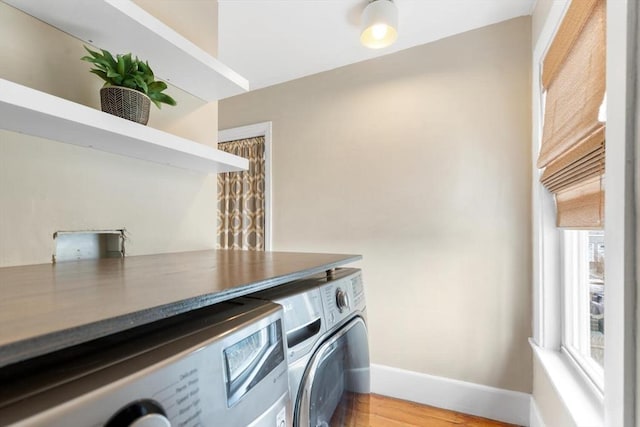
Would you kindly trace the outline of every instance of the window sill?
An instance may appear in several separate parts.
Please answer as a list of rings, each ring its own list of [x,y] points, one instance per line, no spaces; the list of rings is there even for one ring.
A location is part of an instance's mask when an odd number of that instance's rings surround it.
[[[529,339],[530,344],[536,358],[544,369],[551,383],[576,426],[600,426],[604,424],[604,404],[602,395],[584,373],[580,372],[568,355],[563,352],[541,348],[533,340]]]

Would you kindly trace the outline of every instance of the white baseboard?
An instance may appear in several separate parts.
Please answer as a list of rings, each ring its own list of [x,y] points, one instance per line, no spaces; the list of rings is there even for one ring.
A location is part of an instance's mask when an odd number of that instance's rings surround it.
[[[491,419],[528,427],[530,420],[530,409],[531,395],[526,393],[511,391],[467,382],[429,375],[376,364],[371,364],[371,389],[372,393],[401,399]]]
[[[535,401],[532,396],[530,404],[530,424],[529,422],[530,427],[546,427],[538,407]]]

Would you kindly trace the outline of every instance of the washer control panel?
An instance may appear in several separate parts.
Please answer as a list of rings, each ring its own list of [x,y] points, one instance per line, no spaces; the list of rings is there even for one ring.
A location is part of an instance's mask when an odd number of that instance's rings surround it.
[[[345,319],[355,311],[362,311],[366,308],[366,303],[364,295],[364,290],[361,271],[356,269],[348,269],[351,273],[345,276],[339,277],[335,280],[331,280],[320,288],[327,328],[331,328]]]

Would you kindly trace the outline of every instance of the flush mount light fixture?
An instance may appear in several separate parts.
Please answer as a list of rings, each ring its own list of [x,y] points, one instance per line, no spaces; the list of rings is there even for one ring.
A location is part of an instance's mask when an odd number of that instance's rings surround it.
[[[385,47],[391,45],[397,38],[398,18],[398,14],[396,6],[392,0],[370,0],[369,4],[365,7],[362,17],[362,29],[360,37],[360,41],[364,46],[375,49]]]

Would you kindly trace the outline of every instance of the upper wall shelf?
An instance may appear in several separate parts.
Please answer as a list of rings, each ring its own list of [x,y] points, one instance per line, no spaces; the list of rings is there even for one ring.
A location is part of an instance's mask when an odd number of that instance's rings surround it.
[[[33,0],[2,0],[7,3],[91,45],[108,50],[115,54],[132,52],[137,57],[150,63],[158,77],[191,94],[206,101],[213,101],[242,93],[250,89],[247,80],[129,0],[57,0],[53,1]]]
[[[215,173],[244,170],[248,169],[248,160],[187,139],[117,117],[92,108],[50,95],[0,78],[0,128],[125,156],[207,173]]]

